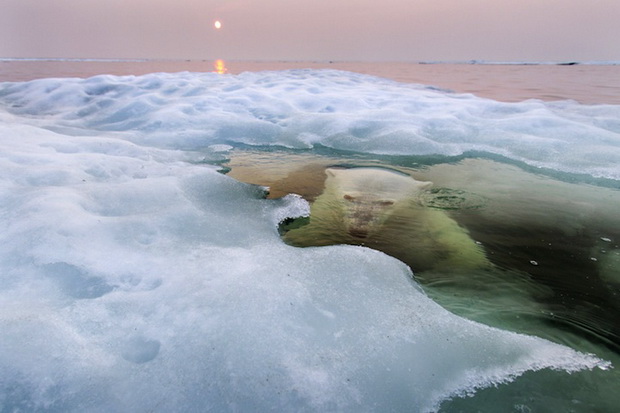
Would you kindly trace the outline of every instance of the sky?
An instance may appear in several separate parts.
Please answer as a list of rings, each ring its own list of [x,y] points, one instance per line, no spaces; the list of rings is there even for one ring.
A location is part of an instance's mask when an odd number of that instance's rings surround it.
[[[471,60],[504,61],[563,61],[620,60],[620,0],[0,0],[0,58],[148,58],[181,59],[385,61],[452,61]],[[216,20],[222,21],[220,30],[213,27]]]

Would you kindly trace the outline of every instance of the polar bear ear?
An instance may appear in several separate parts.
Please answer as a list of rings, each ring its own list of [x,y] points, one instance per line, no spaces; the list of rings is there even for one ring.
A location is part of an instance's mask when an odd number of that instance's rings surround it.
[[[418,181],[418,188],[421,190],[428,190],[433,186],[433,182],[428,181],[422,182],[423,181]]]
[[[328,177],[334,177],[336,176],[336,172],[337,170],[333,168],[328,168],[324,170],[326,171],[325,172]]]

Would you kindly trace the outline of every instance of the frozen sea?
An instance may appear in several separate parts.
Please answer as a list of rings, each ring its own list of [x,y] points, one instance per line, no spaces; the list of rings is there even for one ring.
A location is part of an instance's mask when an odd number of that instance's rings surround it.
[[[270,62],[34,61],[0,61],[0,372],[0,412],[207,411],[401,411],[405,412],[530,411],[612,412],[619,405],[620,325],[620,213],[620,65],[502,65]],[[335,223],[359,218],[360,212],[320,221],[321,207],[343,188],[332,170],[352,172],[369,182],[361,190],[366,210],[376,192],[395,182],[388,205],[405,198],[409,204],[380,222],[377,207],[361,217],[374,223],[374,233],[348,232]],[[484,265],[453,264],[446,251],[452,240],[429,226],[432,219],[483,256]],[[426,182],[424,192],[405,193],[411,182]]]

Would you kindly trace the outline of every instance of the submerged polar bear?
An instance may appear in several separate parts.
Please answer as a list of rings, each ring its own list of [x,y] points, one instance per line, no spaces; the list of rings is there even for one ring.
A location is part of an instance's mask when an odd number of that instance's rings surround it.
[[[324,192],[312,204],[309,225],[291,230],[284,235],[285,240],[291,244],[303,246],[336,244],[341,243],[363,245],[380,250],[398,258],[410,265],[414,271],[482,268],[490,265],[482,249],[469,237],[468,233],[443,211],[423,206],[421,200],[428,197],[432,183],[419,181],[403,173],[376,167],[360,167],[356,168],[327,168]]]

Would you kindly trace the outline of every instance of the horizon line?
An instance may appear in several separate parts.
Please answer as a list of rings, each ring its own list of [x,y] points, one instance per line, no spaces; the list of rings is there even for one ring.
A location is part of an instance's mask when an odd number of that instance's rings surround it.
[[[0,62],[23,61],[75,62],[137,62],[205,62],[221,60],[232,62],[295,62],[332,63],[391,63],[432,64],[452,64],[507,65],[620,65],[620,60],[560,60],[556,61],[550,60],[517,60],[513,61],[509,60],[486,60],[480,59],[458,60],[382,60],[378,61],[368,60],[345,60],[323,59],[229,59],[207,58],[98,58],[94,58],[86,57],[82,58],[70,57],[0,57]]]

